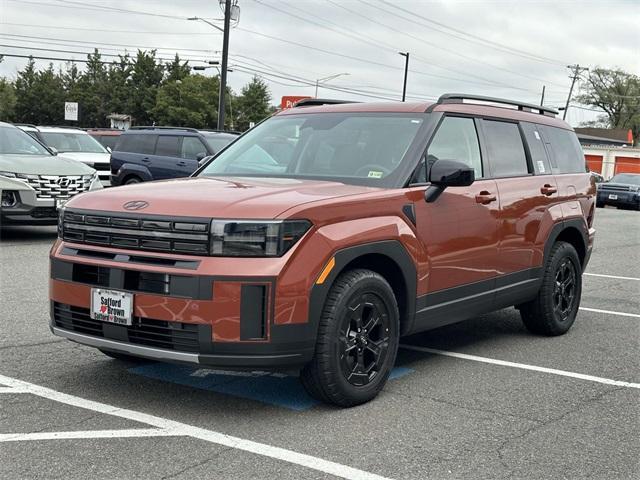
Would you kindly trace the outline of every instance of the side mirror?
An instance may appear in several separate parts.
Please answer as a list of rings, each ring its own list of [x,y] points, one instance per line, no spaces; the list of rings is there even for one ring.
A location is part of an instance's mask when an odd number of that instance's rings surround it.
[[[112,151],[111,147],[107,146],[106,149],[109,153],[112,153]]]
[[[57,156],[59,152],[55,147],[48,147],[50,151],[53,155]]]
[[[213,156],[214,155],[211,155],[203,157],[199,159],[198,160],[198,167],[200,167],[202,166],[210,160]]]
[[[205,152],[201,152],[196,155],[196,160],[199,162],[206,158],[207,154]]]
[[[442,159],[435,161],[431,166],[428,179],[431,184],[425,192],[425,201],[430,203],[436,200],[444,190],[445,188],[449,187],[470,186],[475,180],[475,174],[474,169],[465,163],[459,161]]]

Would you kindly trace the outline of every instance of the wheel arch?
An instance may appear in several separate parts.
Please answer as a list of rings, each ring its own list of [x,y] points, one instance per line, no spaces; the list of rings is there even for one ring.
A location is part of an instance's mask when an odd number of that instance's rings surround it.
[[[390,285],[397,300],[400,316],[400,335],[410,330],[415,314],[415,306],[417,287],[417,272],[413,261],[404,246],[397,240],[375,242],[343,248],[334,253],[335,265],[331,271],[321,284],[316,282],[312,288],[310,301],[309,318],[315,329],[319,323],[325,301],[331,287],[337,278],[344,272],[357,268],[364,268],[380,274]]]
[[[585,223],[579,219],[572,219],[563,221],[555,225],[552,229],[544,249],[544,256],[545,262],[548,260],[551,249],[556,242],[561,241],[567,242],[575,248],[581,263],[582,268],[585,268],[588,257],[588,232]]]

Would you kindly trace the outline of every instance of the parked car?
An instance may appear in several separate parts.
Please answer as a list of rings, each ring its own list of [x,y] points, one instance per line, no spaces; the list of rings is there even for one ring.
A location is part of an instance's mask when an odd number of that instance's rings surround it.
[[[133,127],[122,134],[111,156],[112,185],[117,185],[138,183],[145,181],[183,177],[191,175],[199,166],[199,162],[206,157],[215,155],[239,135],[234,132],[226,132],[199,130],[189,128],[167,127]]]
[[[597,207],[603,207],[607,205],[615,206],[618,208],[631,208],[640,210],[640,174],[626,173],[615,174],[609,181],[598,185],[597,196]]]
[[[17,124],[17,126],[31,135],[45,145],[55,153],[61,153],[67,158],[79,161],[88,165],[96,170],[101,181],[104,186],[110,186],[110,152],[96,140],[81,129],[72,127],[59,127],[37,126],[22,124]]]
[[[479,96],[446,94],[435,103],[345,103],[316,100],[303,101],[261,123],[201,167],[191,178],[86,194],[69,202],[61,219],[60,237],[51,251],[51,327],[54,334],[97,348],[115,359],[154,359],[238,369],[299,369],[306,390],[321,401],[349,407],[373,399],[383,387],[395,362],[400,336],[432,329],[514,305],[519,309],[525,326],[537,335],[562,335],[573,325],[580,302],[582,273],[589,260],[594,238],[595,189],[585,168],[583,153],[573,129],[546,107]],[[275,141],[294,148],[265,149]]]
[[[96,128],[94,129],[88,129],[87,133],[93,137],[101,143],[106,149],[114,150],[120,135],[122,134],[123,130],[113,128]]]
[[[58,209],[62,207],[67,200],[79,193],[102,188],[95,170],[85,164],[60,156],[53,155],[48,149],[25,132],[10,124],[0,122],[0,191],[1,195],[0,212],[0,224],[13,223],[36,224],[56,224],[58,217]]]

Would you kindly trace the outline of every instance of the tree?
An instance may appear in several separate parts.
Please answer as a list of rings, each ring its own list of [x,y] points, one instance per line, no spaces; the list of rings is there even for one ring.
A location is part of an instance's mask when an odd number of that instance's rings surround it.
[[[164,76],[164,68],[162,64],[158,63],[155,56],[156,52],[154,49],[149,52],[139,50],[134,61],[130,78],[128,83],[130,91],[130,101],[128,111],[136,120],[139,125],[153,124],[154,120],[150,114],[156,105],[156,96]]]
[[[64,102],[65,94],[62,79],[54,70],[52,64],[44,71],[36,72],[32,57],[23,71],[19,71],[15,86],[16,99],[15,110],[15,118],[17,122],[55,125],[64,122]]]
[[[600,108],[606,113],[605,121],[609,128],[632,129],[635,138],[640,138],[640,77],[620,70],[611,70],[597,67],[591,70],[582,86],[580,95],[575,98],[579,103]]]
[[[215,77],[206,77],[202,75],[189,75],[180,80],[167,82],[158,89],[155,107],[151,113],[157,124],[177,126],[186,126],[196,128],[214,128],[217,120],[217,109],[218,99],[215,93],[219,90],[219,79]]]
[[[170,82],[183,79],[191,74],[191,68],[188,64],[188,61],[182,62],[181,61],[177,53],[174,58],[170,63],[166,63],[166,67],[167,75],[165,81]]]
[[[13,121],[15,114],[16,97],[15,88],[12,82],[11,82],[3,78],[0,81],[0,121]]]
[[[251,122],[258,123],[271,114],[272,110],[269,104],[271,97],[268,86],[261,78],[254,76],[249,84],[242,88],[241,93],[233,102],[233,112],[235,117],[234,128],[243,131],[249,128]]]

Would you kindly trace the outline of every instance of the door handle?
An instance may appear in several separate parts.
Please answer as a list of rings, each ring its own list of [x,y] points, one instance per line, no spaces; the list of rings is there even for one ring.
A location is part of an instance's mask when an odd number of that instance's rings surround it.
[[[145,157],[141,160],[146,163],[150,162],[150,159],[147,157]]]
[[[483,204],[487,204],[496,201],[496,195],[491,193],[487,191],[482,191],[474,197],[477,203]]]
[[[179,162],[178,161],[177,166],[186,166],[186,163],[181,161],[182,162]]]
[[[549,184],[545,184],[540,190],[543,195],[549,196],[557,192],[557,188]]]

